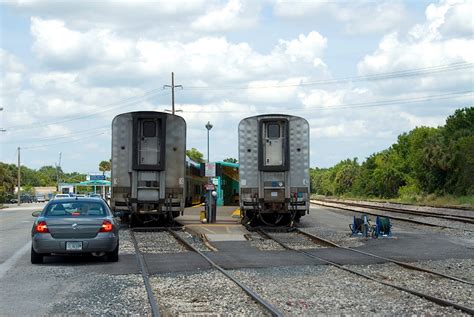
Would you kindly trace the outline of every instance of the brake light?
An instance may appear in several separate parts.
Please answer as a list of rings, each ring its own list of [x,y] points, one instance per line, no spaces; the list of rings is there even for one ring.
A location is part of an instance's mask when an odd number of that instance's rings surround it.
[[[113,224],[108,220],[104,220],[102,224],[101,229],[100,228],[99,232],[111,232],[113,229]]]
[[[49,230],[45,221],[40,221],[35,227],[35,231],[38,233],[49,233]]]

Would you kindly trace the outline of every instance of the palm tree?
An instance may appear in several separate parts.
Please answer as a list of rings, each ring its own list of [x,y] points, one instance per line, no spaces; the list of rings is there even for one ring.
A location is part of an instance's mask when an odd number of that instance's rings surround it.
[[[104,176],[106,171],[110,171],[111,169],[111,158],[109,161],[105,161],[105,160],[100,162],[99,165],[99,169],[102,173],[103,171],[103,174]]]

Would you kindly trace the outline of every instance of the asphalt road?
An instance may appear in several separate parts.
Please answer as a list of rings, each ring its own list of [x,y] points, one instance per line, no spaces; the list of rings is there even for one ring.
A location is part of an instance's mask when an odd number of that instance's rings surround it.
[[[7,261],[12,258],[17,258],[28,251],[29,251],[30,233],[34,219],[31,215],[33,211],[42,209],[45,204],[41,203],[23,204],[20,206],[14,206],[4,209],[0,209],[0,243],[1,247],[0,254],[0,277],[4,274],[5,268],[9,266],[12,261]]]
[[[30,232],[34,218],[30,215],[33,211],[41,209],[41,204],[28,204],[27,205],[0,210],[0,316],[14,316],[60,314],[149,315],[145,291],[134,255],[121,255],[118,263],[108,263],[99,258],[89,257],[47,257],[44,264],[34,266],[30,262]],[[474,258],[473,248],[460,241],[434,233],[420,232],[395,227],[393,239],[363,239],[361,248],[381,255],[390,256],[402,260],[464,258]],[[308,229],[312,228],[340,232],[342,237],[347,237],[349,224],[352,220],[352,215],[320,207],[312,207],[310,213],[301,220],[301,227]],[[239,268],[245,265],[245,254],[240,251],[214,253],[215,261],[232,268]],[[173,268],[178,266],[175,258],[184,254],[148,256],[147,264],[152,273],[162,272],[166,267],[166,259]],[[260,252],[251,257],[251,253],[247,254],[249,266],[262,256]],[[316,252],[327,252],[327,256],[338,257],[336,250],[320,250]],[[340,261],[352,261],[353,255],[347,259],[340,255]],[[268,264],[262,263],[261,266],[276,265],[277,261]],[[189,264],[189,259],[180,261]],[[282,258],[286,264],[288,256]],[[227,248],[223,244],[222,251]],[[198,220],[198,212],[195,216]]]

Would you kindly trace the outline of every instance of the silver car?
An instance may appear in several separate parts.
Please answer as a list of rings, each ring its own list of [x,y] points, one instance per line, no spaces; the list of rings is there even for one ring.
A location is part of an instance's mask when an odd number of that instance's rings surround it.
[[[114,218],[108,206],[105,201],[93,198],[61,198],[63,199],[53,200],[48,203],[41,212],[34,212],[33,216],[37,217],[32,228],[31,264],[43,263],[44,256],[55,254],[78,254],[87,253],[96,256],[102,256],[106,255],[108,261],[113,262],[118,261],[119,239],[119,225]]]

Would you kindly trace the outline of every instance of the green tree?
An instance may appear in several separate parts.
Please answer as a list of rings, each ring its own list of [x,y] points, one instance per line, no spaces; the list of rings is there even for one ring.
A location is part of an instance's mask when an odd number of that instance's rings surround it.
[[[56,186],[58,176],[61,178],[63,174],[63,170],[59,167],[47,166],[42,166],[38,171],[37,177],[39,178],[39,186]]]
[[[227,158],[223,160],[223,162],[236,163],[238,162],[238,160],[234,158]]]
[[[192,150],[186,150],[186,155],[192,160],[198,163],[204,163],[203,154],[195,148],[190,149]]]
[[[99,171],[103,172],[103,175],[105,175],[105,172],[111,170],[111,160],[108,161],[104,160],[99,163]]]

